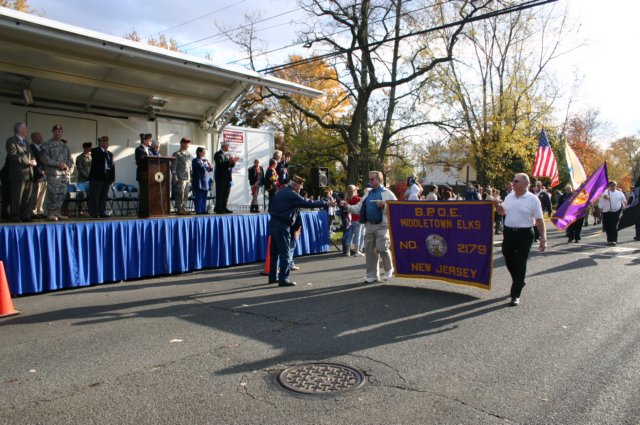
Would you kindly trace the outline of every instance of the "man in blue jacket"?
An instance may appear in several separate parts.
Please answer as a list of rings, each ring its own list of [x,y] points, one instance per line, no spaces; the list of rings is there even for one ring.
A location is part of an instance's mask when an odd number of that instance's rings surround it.
[[[297,284],[289,280],[293,255],[291,248],[292,236],[297,230],[296,225],[299,221],[300,208],[323,208],[328,205],[335,206],[335,200],[329,203],[322,201],[308,201],[299,194],[304,182],[301,177],[294,176],[285,187],[277,192],[269,206],[270,221],[269,226],[269,233],[271,238],[270,253],[271,262],[269,273],[269,283],[277,283],[281,286],[293,286]]]

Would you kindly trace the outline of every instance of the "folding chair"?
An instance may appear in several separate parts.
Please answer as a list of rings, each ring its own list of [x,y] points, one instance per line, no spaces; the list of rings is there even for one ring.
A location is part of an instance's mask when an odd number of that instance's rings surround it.
[[[137,215],[139,202],[139,192],[137,186],[128,184],[126,193],[128,197],[128,212],[130,212],[134,215]]]
[[[126,184],[119,182],[114,182],[111,187],[112,194],[112,198],[109,200],[111,204],[111,208],[115,215],[116,208],[119,211],[119,216],[123,216],[125,211],[128,211],[129,204],[128,206],[129,199],[127,193],[128,189]]]
[[[213,184],[212,184],[210,189],[208,193],[207,194],[207,211],[209,212],[213,211],[216,199],[215,192]]]
[[[76,195],[76,184],[67,183],[67,191],[65,199],[61,208],[62,213],[65,215],[70,216],[72,211],[77,211],[77,207],[76,204],[77,200]],[[74,207],[70,208],[71,204]]]
[[[80,182],[76,184],[75,200],[76,206],[76,211],[78,216],[82,216],[88,214],[88,202],[89,182],[87,181],[85,182]]]

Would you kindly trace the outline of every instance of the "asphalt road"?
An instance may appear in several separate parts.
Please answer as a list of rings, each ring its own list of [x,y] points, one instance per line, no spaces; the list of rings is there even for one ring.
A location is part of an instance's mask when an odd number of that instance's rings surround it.
[[[0,320],[0,424],[546,424],[639,424],[640,414],[640,243],[632,240],[632,229],[622,230],[617,247],[606,247],[604,235],[593,226],[585,228],[581,244],[568,244],[560,232],[551,232],[549,252],[530,256],[527,282],[520,307],[507,307],[509,279],[496,237],[492,291],[423,280],[395,279],[389,284],[362,285],[364,258],[345,258],[337,253],[299,258],[295,289],[266,285],[258,264],[50,293],[13,299],[21,315]],[[364,372],[364,386],[330,396],[304,396],[282,389],[275,378],[284,368],[309,362],[338,362]]]

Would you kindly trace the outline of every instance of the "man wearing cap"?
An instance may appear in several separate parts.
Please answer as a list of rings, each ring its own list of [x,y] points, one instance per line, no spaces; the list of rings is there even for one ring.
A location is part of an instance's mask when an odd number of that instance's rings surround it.
[[[68,217],[61,215],[61,208],[66,196],[69,173],[73,166],[73,160],[67,144],[62,141],[63,129],[61,125],[54,125],[52,129],[53,137],[43,144],[41,150],[41,158],[44,164],[47,177],[47,202],[48,218],[52,221],[57,221]]]
[[[85,182],[89,181],[89,174],[91,169],[92,155],[91,157],[92,147],[92,142],[86,142],[82,144],[83,152],[77,156],[75,162],[75,166],[77,173],[77,179],[78,183]]]
[[[25,123],[19,122],[14,125],[14,136],[10,137],[6,142],[7,157],[8,165],[8,178],[10,182],[11,200],[11,219],[14,221],[32,221],[32,217],[31,199],[34,170],[37,164],[33,156],[27,140],[27,128]]]
[[[108,151],[109,141],[108,136],[103,136],[99,138],[99,146],[95,148],[91,151],[91,166],[89,178],[89,215],[92,217],[106,218],[106,201],[111,184],[115,181],[115,165],[113,161],[113,154]]]
[[[189,197],[189,188],[192,172],[192,156],[188,151],[191,141],[189,138],[183,137],[180,142],[180,149],[172,154],[177,159],[171,163],[172,182],[174,190],[177,213],[180,215],[190,215],[186,208]]]
[[[292,241],[292,233],[298,230],[294,227],[299,223],[300,208],[323,208],[327,206],[335,206],[335,201],[308,201],[299,194],[304,182],[302,178],[294,176],[284,188],[277,192],[269,206],[270,221],[269,226],[269,234],[271,238],[270,253],[271,260],[269,274],[269,283],[277,283],[281,286],[293,286],[297,284],[289,280],[293,260]]]
[[[47,189],[46,176],[40,154],[40,150],[43,143],[43,136],[38,132],[31,133],[31,140],[32,142],[30,146],[33,158],[36,160],[36,166],[34,169],[34,182],[32,192],[32,212],[35,217],[40,218],[44,218],[44,203],[46,195],[46,187]]]
[[[152,155],[151,150],[152,138],[152,134],[140,134],[141,142],[139,146],[135,148],[134,154],[135,162],[137,166],[136,175],[136,180],[140,182],[140,164],[143,159],[147,157]]]
[[[232,156],[228,153],[229,149],[229,143],[223,141],[221,145],[221,149],[214,154],[214,164],[215,162],[214,176],[216,192],[216,199],[214,211],[219,214],[225,214],[233,212],[227,208],[227,204],[230,192],[232,177],[232,170],[239,158],[236,156]]]

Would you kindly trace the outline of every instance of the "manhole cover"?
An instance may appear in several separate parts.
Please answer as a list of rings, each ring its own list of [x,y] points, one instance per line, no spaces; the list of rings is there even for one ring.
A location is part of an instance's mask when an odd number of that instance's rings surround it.
[[[291,367],[285,370],[278,375],[278,380],[285,388],[299,393],[310,394],[325,394],[350,390],[360,387],[364,382],[364,375],[355,369],[344,365],[332,363],[310,363]]]

